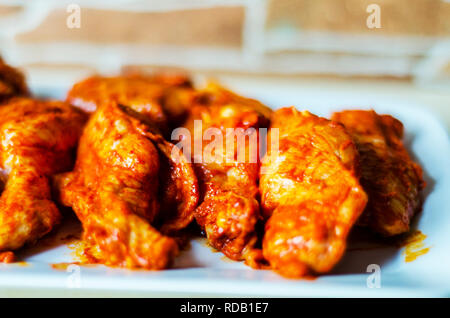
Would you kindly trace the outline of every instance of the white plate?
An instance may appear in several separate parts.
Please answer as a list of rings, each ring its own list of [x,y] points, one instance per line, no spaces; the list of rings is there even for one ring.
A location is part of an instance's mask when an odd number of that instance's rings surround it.
[[[335,110],[351,108],[372,108],[381,113],[392,114],[404,123],[406,130],[406,144],[412,154],[423,167],[427,184],[423,211],[414,219],[414,227],[427,235],[424,245],[430,248],[429,252],[412,262],[405,262],[404,249],[394,246],[374,249],[350,250],[332,273],[313,280],[287,280],[270,271],[255,271],[240,263],[226,260],[221,253],[214,253],[200,240],[193,240],[190,249],[181,254],[173,269],[157,272],[114,269],[101,266],[91,267],[69,267],[65,270],[55,270],[51,263],[70,262],[76,260],[72,256],[73,250],[62,244],[58,246],[37,246],[23,251],[20,255],[27,264],[0,264],[0,291],[17,290],[59,290],[61,296],[71,288],[87,292],[95,290],[98,297],[114,290],[118,295],[167,296],[228,296],[311,297],[320,296],[343,297],[365,297],[450,296],[450,146],[448,134],[439,121],[418,104],[400,99],[384,98],[375,94],[364,96],[355,92],[332,92],[327,94],[300,87],[296,89],[240,82],[230,87],[245,95],[254,97],[275,108],[294,104],[299,109],[307,109],[319,115],[328,116]],[[58,97],[65,95],[62,89],[41,87],[34,90],[42,94]],[[370,263],[380,265],[380,280],[374,280],[373,272],[366,272]],[[72,224],[65,224],[60,232],[70,232]],[[365,242],[351,242],[350,247],[365,245]],[[380,283],[377,289],[376,281]]]

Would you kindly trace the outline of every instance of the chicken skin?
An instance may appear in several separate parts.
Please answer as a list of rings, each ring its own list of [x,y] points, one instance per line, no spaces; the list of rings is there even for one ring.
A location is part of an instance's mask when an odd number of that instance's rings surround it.
[[[148,138],[152,140],[157,147],[159,155],[160,164],[158,197],[160,198],[160,212],[157,217],[156,222],[162,232],[169,235],[176,234],[176,232],[188,226],[194,220],[194,211],[197,206],[199,198],[199,192],[196,175],[192,166],[182,152],[173,144],[167,141],[159,134],[147,133]]]
[[[1,183],[3,191],[0,198],[0,251],[17,249],[28,243],[33,243],[53,229],[60,222],[60,212],[52,199],[49,178],[54,174],[72,169],[74,152],[86,118],[81,112],[65,103],[50,101],[46,102],[23,98],[15,98],[0,107]]]
[[[363,226],[367,226],[374,231],[384,236],[393,236],[409,231],[409,226],[412,218],[421,207],[420,191],[425,187],[420,166],[412,161],[402,142],[403,132],[403,126],[401,122],[388,115],[379,115],[373,111],[354,110],[335,113],[333,119],[343,124],[356,143],[361,159],[361,183],[369,198],[368,204],[358,223]]]
[[[97,248],[101,255],[101,262],[107,265],[131,268],[161,269],[169,266],[178,252],[178,246],[174,239],[161,233],[156,226],[167,234],[187,226],[193,219],[193,211],[198,201],[198,191],[194,171],[179,149],[162,138],[158,131],[159,121],[155,123],[151,112],[122,105],[111,99],[96,105],[97,111],[92,114],[80,140],[77,160],[74,171],[60,176],[57,181],[62,203],[72,207],[83,225],[85,240]],[[167,169],[164,173],[160,172],[163,166]],[[160,181],[163,176],[164,182]]]
[[[192,141],[194,152],[192,156],[201,191],[201,204],[195,211],[195,219],[205,233],[210,245],[221,251],[228,257],[234,260],[247,259],[257,239],[255,228],[256,224],[260,217],[258,198],[258,181],[259,161],[258,150],[259,134],[258,127],[268,127],[271,110],[256,101],[238,96],[214,84],[210,84],[207,88],[199,93],[192,108],[188,119],[184,125],[189,131],[189,136],[183,136],[184,140],[188,142]],[[237,128],[247,131],[248,135],[244,145],[238,143],[234,134]],[[214,141],[219,145],[214,151],[208,152]],[[214,131],[222,137],[215,136],[207,137],[208,132]],[[230,140],[234,147],[227,149],[225,142]],[[201,120],[200,125],[194,123]]]
[[[358,154],[351,137],[347,134],[342,125],[314,115],[306,111],[300,112],[293,107],[278,110],[273,114],[269,138],[278,138],[278,149],[271,148],[262,161],[260,182],[261,200],[264,215],[267,219],[263,241],[263,255],[273,269],[286,277],[301,277],[309,273],[322,273],[330,271],[341,258],[345,250],[348,233],[366,206],[367,197],[358,181]]]
[[[0,56],[0,104],[9,98],[16,96],[25,96],[29,94],[25,81],[23,74],[16,69],[6,64]]]
[[[166,133],[168,128],[175,128],[185,120],[187,115],[188,107],[191,103],[194,93],[188,78],[180,75],[164,75],[146,76],[129,74],[121,76],[113,77],[94,76],[89,78],[74,85],[67,95],[67,101],[73,105],[89,113],[93,113],[102,102],[110,100],[114,100],[124,105],[147,117],[156,126],[160,129],[162,133]]]
[[[159,173],[159,196],[161,200],[161,208],[164,212],[156,221],[162,225],[163,231],[169,233],[187,226],[193,218],[193,211],[197,204],[198,198],[197,181],[192,167],[175,147],[162,137],[169,127],[175,126],[185,119],[188,109],[194,97],[194,91],[189,79],[182,75],[175,75],[159,74],[151,76],[145,76],[137,74],[129,74],[115,77],[108,77],[94,76],[75,84],[69,92],[67,97],[67,101],[89,113],[93,112],[106,103],[113,101],[117,102],[119,108],[129,116],[136,118],[147,126],[149,131],[152,131],[151,138],[157,147],[161,166]]]
[[[166,268],[177,253],[177,244],[173,239],[164,236],[149,223],[157,216],[159,203],[157,197],[159,161],[156,147],[145,135],[148,129],[144,124],[123,112],[116,103],[112,102],[99,108],[91,117],[83,133],[78,150],[78,157],[74,171],[60,176],[57,181],[60,191],[61,200],[64,205],[71,206],[82,223],[84,231],[83,238],[99,249],[106,265],[129,267],[143,267],[153,269]]]

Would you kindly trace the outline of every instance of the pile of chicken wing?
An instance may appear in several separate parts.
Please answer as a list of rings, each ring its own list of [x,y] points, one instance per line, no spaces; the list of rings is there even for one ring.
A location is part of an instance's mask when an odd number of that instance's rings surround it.
[[[64,206],[71,208],[83,226],[83,240],[97,251],[100,263],[110,266],[158,270],[169,268],[181,249],[183,233],[195,230],[206,237],[209,244],[232,260],[243,261],[253,268],[271,269],[287,277],[295,278],[329,272],[343,256],[350,231],[357,225],[382,236],[392,236],[408,232],[412,218],[421,208],[421,190],[425,187],[420,166],[412,161],[402,142],[403,124],[393,117],[363,110],[348,110],[333,114],[331,120],[291,107],[272,110],[257,101],[237,95],[216,84],[197,89],[185,75],[151,75],[127,74],[115,77],[94,76],[75,84],[68,93],[65,101],[47,101],[30,97],[22,74],[0,60],[0,162],[1,166],[0,229],[0,262],[14,262],[14,251],[37,242],[64,221],[60,211]],[[214,160],[202,160],[184,148],[197,148],[204,155],[218,138],[205,137],[212,129],[239,147],[215,148]],[[246,130],[249,143],[235,143],[235,129]],[[258,154],[264,151],[262,144],[267,144],[265,155],[249,161],[252,150],[251,140],[256,141]],[[183,127],[174,140],[174,128]]]

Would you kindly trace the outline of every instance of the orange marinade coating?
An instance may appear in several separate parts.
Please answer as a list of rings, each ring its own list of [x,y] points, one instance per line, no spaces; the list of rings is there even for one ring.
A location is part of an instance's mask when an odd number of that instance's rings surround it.
[[[345,131],[342,125],[314,115],[306,111],[300,112],[293,107],[280,109],[273,114],[270,134],[270,138],[276,138],[275,127],[279,130],[279,150],[269,149],[262,163],[260,180],[261,202],[264,215],[267,219],[263,241],[263,255],[273,269],[286,277],[303,277],[309,272],[320,273],[329,272],[341,258],[345,250],[348,233],[366,205],[367,197],[358,180],[358,154],[351,138]]]
[[[412,161],[402,142],[403,132],[403,126],[401,122],[389,115],[378,115],[375,111],[355,110],[334,113],[332,119],[342,123],[355,141],[361,158],[361,183],[369,197],[368,205],[358,223],[364,226],[368,226],[374,231],[385,236],[397,235],[409,231],[409,227],[412,217],[421,209],[421,200],[420,191],[426,186],[422,176],[422,170],[420,166]]]
[[[192,165],[180,150],[173,144],[167,141],[160,135],[149,132],[146,135],[157,147],[159,155],[160,166],[159,175],[159,187],[158,196],[160,200],[160,211],[157,217],[156,222],[162,232],[169,235],[176,234],[176,232],[188,226],[194,220],[194,211],[197,206],[199,198],[199,190],[196,176]]]
[[[53,174],[69,170],[73,167],[73,153],[75,149],[85,121],[85,116],[78,110],[63,102],[46,102],[25,98],[13,98],[0,107],[0,152],[1,184],[3,191],[0,198],[0,251],[17,249],[28,243],[33,243],[53,229],[60,222],[60,213],[52,198],[49,179]]]
[[[106,265],[118,266],[132,268],[160,269],[168,267],[178,252],[178,246],[174,239],[160,233],[151,223],[155,221],[159,211],[158,190],[160,165],[158,151],[150,136],[152,133],[148,125],[129,114],[125,106],[120,106],[115,102],[110,102],[101,106],[91,117],[80,140],[76,165],[74,171],[60,176],[57,181],[60,191],[60,198],[63,204],[71,206],[82,223],[84,231],[83,236],[89,243],[97,246]]]
[[[0,252],[0,263],[11,263],[15,262],[15,257],[14,253],[10,251],[5,251],[7,252]]]
[[[221,251],[228,257],[235,260],[243,260],[252,249],[257,239],[255,226],[260,217],[258,198],[258,184],[259,156],[254,162],[250,162],[249,140],[253,140],[258,148],[259,127],[268,127],[271,110],[256,101],[236,95],[214,84],[210,84],[207,88],[199,93],[191,110],[190,115],[184,126],[189,129],[193,144],[203,138],[203,134],[207,128],[216,128],[221,131],[223,138],[223,153],[216,152],[217,158],[208,162],[204,156],[202,161],[194,164],[201,191],[201,204],[195,211],[196,221],[205,232],[209,242],[213,247]],[[225,135],[228,128],[256,129],[246,141],[245,148],[240,149],[247,159],[240,161],[238,159],[236,143],[230,154],[226,152],[225,140],[233,137]],[[194,120],[202,120],[201,131],[194,132]],[[202,143],[202,152],[209,145],[209,141],[205,140]],[[191,138],[185,138],[189,142]],[[227,155],[230,160],[226,160]]]

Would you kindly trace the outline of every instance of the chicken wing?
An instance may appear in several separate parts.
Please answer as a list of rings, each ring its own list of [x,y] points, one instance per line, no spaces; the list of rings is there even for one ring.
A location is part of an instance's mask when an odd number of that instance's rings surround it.
[[[193,220],[193,213],[198,201],[198,195],[197,181],[191,165],[187,161],[185,157],[170,143],[160,136],[167,132],[168,122],[170,127],[177,126],[186,117],[189,105],[193,102],[194,91],[188,78],[181,75],[175,75],[159,74],[151,76],[144,76],[137,74],[128,74],[115,77],[107,77],[95,76],[75,84],[68,94],[67,101],[88,112],[93,112],[104,104],[113,101],[117,102],[121,110],[130,116],[138,119],[145,124],[152,131],[151,138],[158,149],[161,167],[159,171],[159,179],[160,183],[159,192],[162,213],[155,221],[160,225],[163,232],[169,233],[185,227]]]
[[[190,136],[184,136],[184,141],[193,141],[194,152],[192,156],[201,191],[201,204],[195,211],[195,217],[197,222],[204,231],[210,244],[230,258],[236,260],[244,260],[256,242],[255,226],[260,217],[258,198],[258,183],[259,155],[254,161],[249,160],[253,151],[258,151],[259,135],[258,127],[268,127],[271,110],[254,100],[247,99],[236,95],[212,83],[203,91],[199,93],[191,110],[190,115],[184,126],[190,131]],[[223,138],[211,157],[207,157],[207,150],[212,144],[202,140],[210,128],[216,128]],[[235,137],[236,127],[248,132],[248,143],[238,145]],[[201,161],[194,150],[197,144],[201,144],[200,149]],[[225,141],[230,141],[235,145],[232,149],[225,146]],[[200,119],[200,125],[194,123]]]
[[[5,63],[0,56],[0,102],[4,102],[7,99],[14,96],[24,96],[28,95],[28,89],[25,82],[25,79],[22,73],[10,66]]]
[[[173,86],[188,89],[189,84],[176,78],[160,77],[121,76],[113,78],[93,77],[75,85],[69,93],[67,99],[71,103],[89,112],[95,111],[91,117],[80,141],[76,166],[74,172],[61,176],[58,181],[62,202],[66,205],[71,206],[83,224],[85,239],[99,249],[105,264],[132,268],[139,267],[150,269],[160,269],[169,266],[178,251],[178,247],[174,239],[164,235],[186,227],[193,219],[193,212],[198,202],[198,191],[196,178],[193,169],[179,149],[164,139],[160,132],[167,128],[167,117],[162,105],[170,104],[173,109],[178,109],[182,99],[171,95]],[[170,96],[171,102],[164,102]]]
[[[190,81],[186,77],[179,75],[164,75],[146,76],[130,74],[116,77],[110,77],[94,76],[75,84],[68,94],[67,101],[73,105],[80,108],[89,113],[94,112],[103,101],[114,100],[133,109],[137,112],[145,116],[165,134],[168,128],[174,128],[184,121],[187,115],[188,108],[194,95],[194,91],[191,86]]]
[[[28,243],[32,243],[46,234],[60,221],[60,215],[58,209],[52,200],[49,177],[56,173],[71,170],[73,163],[73,154],[86,118],[80,111],[62,102],[43,102],[30,99],[16,98],[9,101],[0,107],[0,130],[1,148],[0,152],[2,191],[0,202],[0,251],[17,249]]]
[[[355,110],[335,113],[333,119],[343,124],[356,143],[361,159],[361,183],[370,198],[367,207],[359,221],[360,225],[369,226],[372,230],[385,236],[390,236],[399,234],[409,231],[409,225],[413,216],[421,207],[420,191],[425,187],[420,166],[412,161],[402,143],[403,131],[403,123],[388,115],[379,115],[373,111]]]
[[[156,269],[167,267],[177,253],[177,244],[173,239],[164,236],[149,224],[157,216],[159,204],[157,198],[159,161],[157,149],[145,134],[148,128],[138,120],[126,115],[117,104],[111,102],[99,108],[91,117],[80,140],[76,165],[74,171],[60,176],[57,181],[62,203],[71,206],[82,223],[84,231],[83,238],[99,248],[104,264],[127,267],[142,267]]]
[[[314,115],[306,111],[300,113],[294,107],[280,109],[273,114],[269,138],[278,138],[278,150],[271,147],[263,160],[261,168],[263,173],[260,178],[261,204],[267,221],[263,241],[263,255],[273,269],[288,277],[301,277],[309,272],[322,273],[329,271],[339,261],[345,250],[347,235],[366,205],[367,198],[358,180],[358,154],[350,136],[346,133],[342,125]]]

